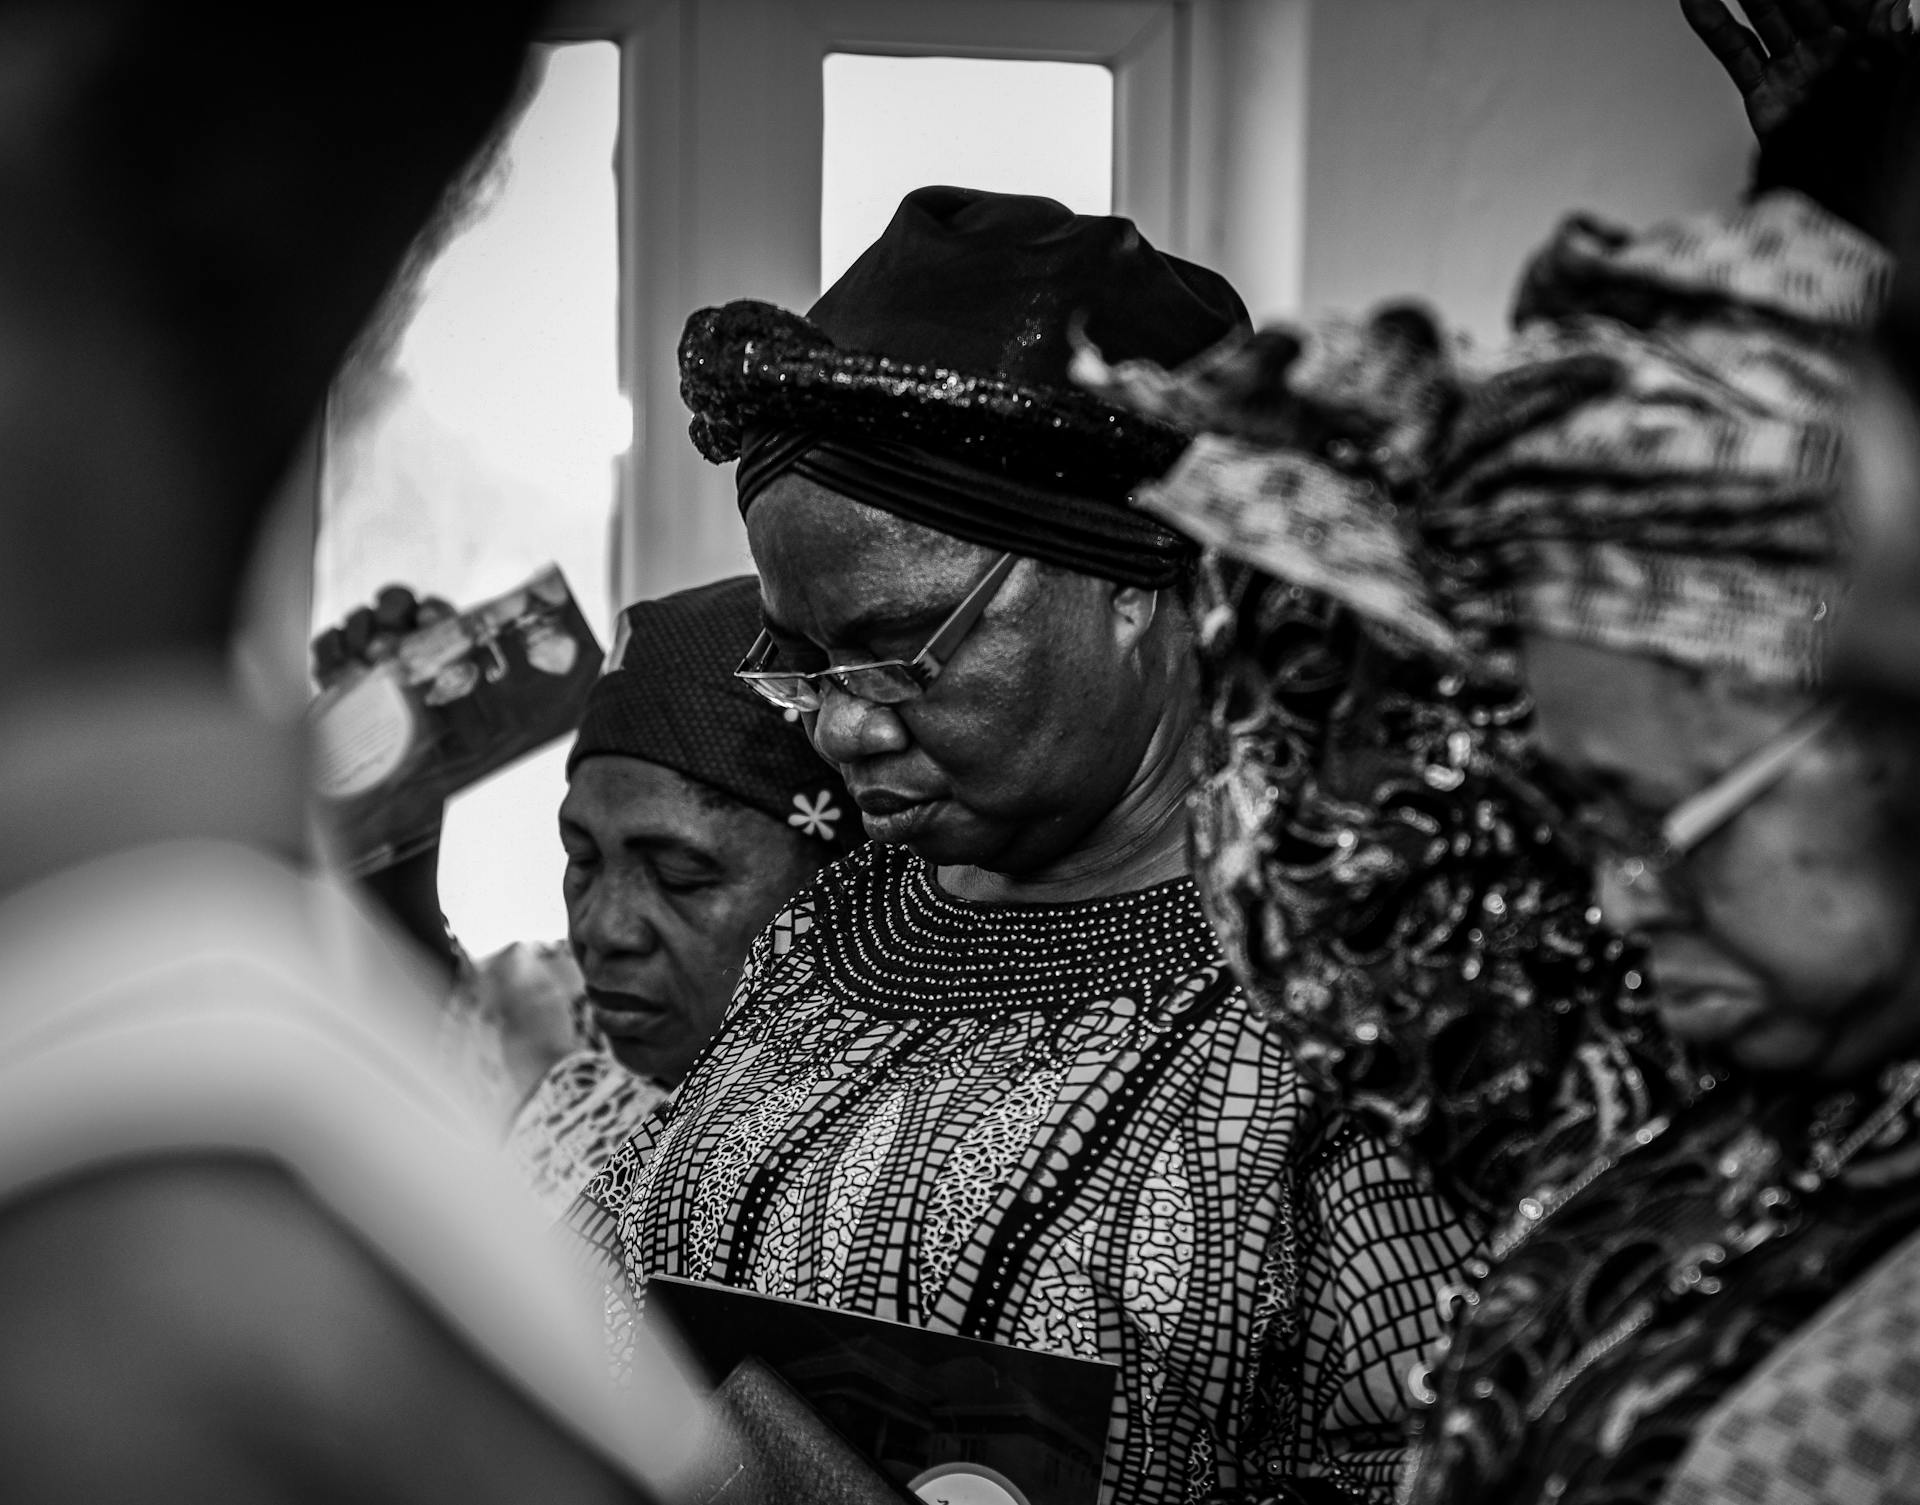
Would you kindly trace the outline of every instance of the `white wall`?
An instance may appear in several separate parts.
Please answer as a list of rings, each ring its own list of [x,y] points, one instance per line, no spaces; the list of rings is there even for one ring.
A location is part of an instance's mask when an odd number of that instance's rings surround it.
[[[1499,330],[1522,258],[1570,208],[1590,208],[1635,225],[1732,200],[1745,178],[1751,143],[1735,91],[1687,27],[1674,0],[1315,0],[1311,19],[1301,248],[1303,309],[1356,308],[1389,293],[1418,293],[1434,299],[1451,317],[1483,333]]]
[[[1496,335],[1524,257],[1569,209],[1588,208],[1637,224],[1731,201],[1744,179],[1750,145],[1736,95],[1680,18],[1677,0],[571,0],[575,8],[624,14],[631,132],[625,143],[628,379],[637,394],[636,463],[620,520],[618,591],[626,599],[679,588],[748,566],[728,478],[693,455],[677,393],[675,343],[688,312],[745,295],[804,310],[817,289],[821,54],[832,44],[915,51],[906,37],[943,32],[941,50],[1101,60],[1116,66],[1121,174],[1115,203],[1163,247],[1216,266],[1237,284],[1257,318],[1362,308],[1386,296],[1430,298],[1457,325]]]

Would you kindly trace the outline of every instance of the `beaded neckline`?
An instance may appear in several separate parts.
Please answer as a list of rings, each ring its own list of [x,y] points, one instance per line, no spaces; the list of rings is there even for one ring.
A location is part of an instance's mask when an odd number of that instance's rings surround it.
[[[824,876],[816,893],[814,947],[827,981],[849,1001],[879,1014],[958,1015],[1021,1009],[1060,1010],[1123,995],[1144,1004],[1186,976],[1220,964],[1220,953],[1191,879],[1182,877],[1137,892],[1063,904],[993,904],[956,898],[939,887],[928,864],[904,849],[870,844]]]

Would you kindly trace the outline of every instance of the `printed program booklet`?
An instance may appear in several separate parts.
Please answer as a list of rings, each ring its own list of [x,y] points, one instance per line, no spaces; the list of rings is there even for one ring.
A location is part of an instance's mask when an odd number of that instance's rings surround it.
[[[450,796],[575,728],[602,665],[602,652],[558,567],[547,566],[516,588],[402,638],[393,655],[324,690],[313,703],[314,782],[323,818],[347,872],[362,876],[413,855],[437,840],[443,804]]]
[[[741,1487],[744,1497],[766,1492],[788,1499],[892,1500],[921,1505],[1097,1505],[1117,1372],[1115,1364],[993,1343],[703,1282],[656,1276],[645,1285],[645,1319],[664,1326],[701,1367],[741,1430],[772,1456],[764,1471],[788,1471],[772,1486]]]

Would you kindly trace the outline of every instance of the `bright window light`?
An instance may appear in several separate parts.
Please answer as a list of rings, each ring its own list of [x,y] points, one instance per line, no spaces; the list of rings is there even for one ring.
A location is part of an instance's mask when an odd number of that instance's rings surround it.
[[[920,186],[939,184],[1054,197],[1081,214],[1111,214],[1113,174],[1113,75],[1101,65],[1016,60],[830,53],[825,59],[821,255],[823,288],[832,284],[885,228],[903,195]]]
[[[548,561],[558,561],[603,645],[610,638],[609,541],[618,458],[629,444],[632,420],[617,379],[619,49],[610,43],[543,47],[540,84],[459,227],[412,288],[404,329],[337,385],[326,436],[314,596],[315,628],[328,626],[393,582],[467,606],[510,588]],[[440,893],[455,934],[476,957],[516,939],[557,939],[565,930],[556,812],[564,792],[564,745],[510,768],[450,803],[442,851]]]

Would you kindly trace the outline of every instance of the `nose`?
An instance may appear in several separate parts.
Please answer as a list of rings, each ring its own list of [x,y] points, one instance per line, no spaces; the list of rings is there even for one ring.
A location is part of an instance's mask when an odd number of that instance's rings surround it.
[[[625,877],[606,875],[589,884],[569,907],[569,942],[583,968],[589,958],[605,959],[622,956],[647,956],[657,949],[660,939],[652,908],[654,898],[650,886]]]
[[[886,754],[904,751],[911,742],[904,723],[894,708],[858,698],[827,680],[822,687],[820,707],[813,719],[810,734],[815,749],[830,763],[843,766]]]
[[[1609,858],[1599,864],[1596,876],[1596,899],[1608,927],[1622,934],[1683,924],[1688,911],[1670,876],[1657,865],[1638,858]]]

